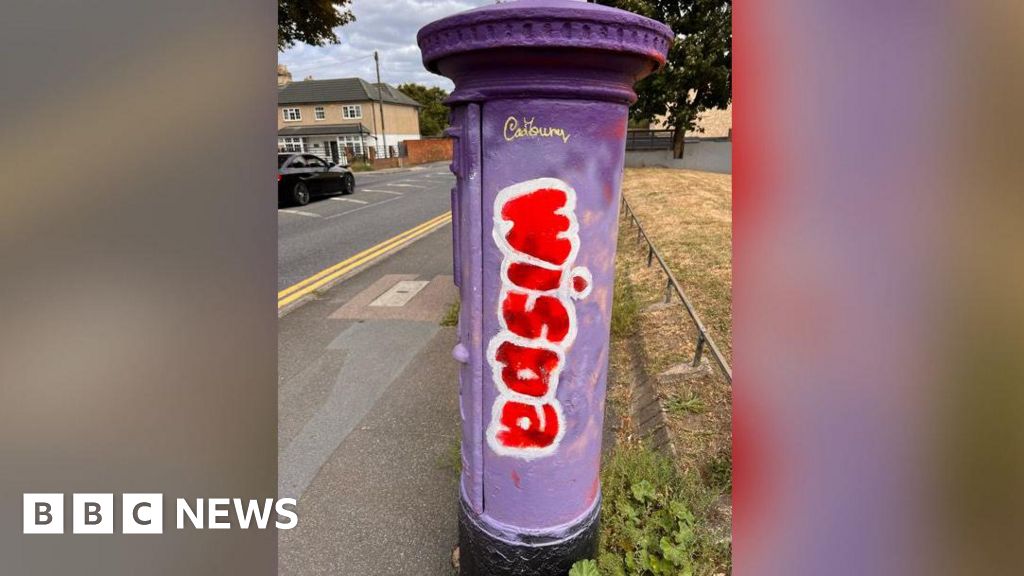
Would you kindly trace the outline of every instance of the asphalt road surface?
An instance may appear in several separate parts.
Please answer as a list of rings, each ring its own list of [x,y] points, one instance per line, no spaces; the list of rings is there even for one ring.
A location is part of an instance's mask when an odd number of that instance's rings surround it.
[[[278,212],[278,291],[286,288],[326,268],[445,212],[450,209],[450,190],[456,180],[445,163],[436,163],[401,171],[380,173],[357,173],[355,194],[317,199],[302,207],[281,207]]]
[[[450,358],[456,331],[439,323],[457,297],[452,280],[451,225],[447,224],[305,301],[279,320],[279,496],[298,499],[299,526],[279,534],[279,572],[284,576],[311,576],[320,574],[450,576],[450,558],[457,539],[458,479],[456,468],[459,427],[456,363]],[[315,200],[306,206],[278,209],[279,291],[448,211],[454,178],[444,163],[395,172],[357,174],[355,194]],[[409,287],[404,298],[384,298],[402,284]]]
[[[452,576],[451,555],[457,541],[459,408],[457,364],[450,354],[456,342],[455,329],[440,322],[457,296],[452,280],[450,223],[322,292],[279,319],[279,396],[278,419],[279,497],[297,498],[299,522],[295,529],[279,531],[279,575],[284,576]],[[419,281],[421,286],[413,298],[382,302],[382,296],[399,283]]]

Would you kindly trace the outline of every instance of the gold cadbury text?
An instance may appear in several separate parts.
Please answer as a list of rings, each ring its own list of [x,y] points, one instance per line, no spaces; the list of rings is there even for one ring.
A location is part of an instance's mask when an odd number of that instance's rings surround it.
[[[562,128],[554,127],[540,127],[534,125],[535,118],[528,119],[523,118],[521,123],[516,117],[511,116],[506,119],[504,126],[504,137],[506,141],[513,141],[522,138],[552,137],[560,138],[566,144],[571,135]]]

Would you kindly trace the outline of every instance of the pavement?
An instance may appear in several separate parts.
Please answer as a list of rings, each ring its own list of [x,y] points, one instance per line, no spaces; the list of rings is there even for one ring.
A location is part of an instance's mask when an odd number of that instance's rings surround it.
[[[279,573],[283,575],[451,575],[450,557],[457,540],[458,479],[456,469],[459,429],[457,370],[450,352],[455,343],[455,329],[439,325],[457,295],[451,279],[451,228],[449,224],[313,297],[279,319],[279,496],[298,498],[299,523],[295,529],[279,532]],[[285,286],[447,210],[451,179],[445,164],[416,171],[391,172],[385,175],[359,175],[356,199],[368,200],[365,211],[343,214],[342,202],[323,201],[303,208],[324,215],[320,218],[281,214],[278,225],[292,234],[281,239],[280,253],[296,255],[298,237],[325,238],[335,245],[304,251],[325,256],[319,263],[299,257],[283,259],[281,265],[296,277]],[[386,194],[371,195],[370,189],[397,190],[406,192],[380,207]]]
[[[278,291],[286,288],[328,267],[432,218],[450,209],[450,190],[456,180],[445,163],[432,163],[411,168],[376,172],[355,173],[356,189],[353,194],[315,199],[304,207],[287,207],[278,210]]]

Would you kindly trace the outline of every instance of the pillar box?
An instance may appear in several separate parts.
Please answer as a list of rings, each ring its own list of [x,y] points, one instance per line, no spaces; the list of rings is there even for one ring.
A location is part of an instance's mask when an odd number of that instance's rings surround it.
[[[565,575],[575,561],[595,555],[600,498],[600,467],[618,210],[629,105],[636,99],[632,84],[662,66],[673,35],[668,26],[628,12],[571,0],[522,0],[467,11],[426,25],[417,35],[426,68],[454,80],[449,135],[455,140],[451,169],[458,179],[452,193],[455,280],[462,296],[455,355],[460,364],[462,443],[460,562],[463,576]]]

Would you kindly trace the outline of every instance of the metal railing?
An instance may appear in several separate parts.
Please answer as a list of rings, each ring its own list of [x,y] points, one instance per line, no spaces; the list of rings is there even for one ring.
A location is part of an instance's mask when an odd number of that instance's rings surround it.
[[[628,129],[626,136],[626,151],[633,151],[672,150],[674,142],[674,131],[670,129],[644,130],[640,129]],[[731,136],[697,136],[691,135],[685,137],[685,143],[713,141],[726,142],[731,140]]]
[[[697,331],[697,342],[692,366],[697,367],[700,363],[705,345],[710,349],[712,356],[721,369],[729,383],[732,384],[732,374],[731,369],[718,347],[707,331],[694,308],[668,266],[646,233],[625,197],[623,194],[622,201],[622,206],[630,220],[631,226],[635,226],[637,230],[637,241],[645,240],[648,247],[646,261],[649,268],[656,259],[667,277],[664,303],[671,303],[673,291],[677,294],[687,311]]]
[[[368,144],[360,147],[346,146],[340,146],[336,148],[329,148],[327,142],[314,142],[303,139],[302,141],[278,143],[278,153],[303,153],[315,155],[326,161],[335,163],[344,166],[349,164],[353,160],[364,162],[369,161],[372,152],[374,157],[379,159],[392,158],[406,158],[408,153],[404,142],[400,142],[395,145],[390,145],[386,148],[382,145],[372,146]]]
[[[627,131],[626,138],[626,151],[652,150],[662,150],[671,149],[673,145],[673,130],[641,130],[633,129]]]

